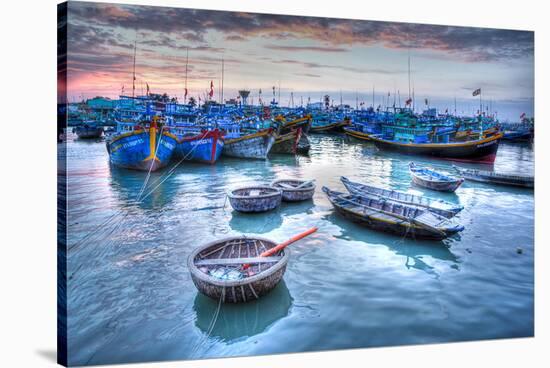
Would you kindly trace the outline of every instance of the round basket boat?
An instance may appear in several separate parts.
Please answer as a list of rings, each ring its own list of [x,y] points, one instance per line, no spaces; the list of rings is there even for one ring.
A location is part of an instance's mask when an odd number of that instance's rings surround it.
[[[267,186],[252,186],[250,187],[245,187],[236,189],[231,191],[227,194],[231,205],[236,210],[242,212],[264,212],[275,209],[280,205],[282,198],[282,191],[279,189]]]
[[[288,250],[283,249],[268,257],[260,257],[260,254],[276,246],[276,243],[264,238],[255,237],[251,238],[242,236],[222,239],[211,242],[194,250],[188,257],[188,266],[194,284],[202,294],[225,303],[240,303],[255,300],[271,291],[281,280],[285,272],[289,257]]]
[[[281,180],[276,180],[271,183],[271,186],[278,189],[282,191],[282,200],[288,202],[292,202],[308,200],[312,198],[314,194],[315,190],[315,185],[313,181],[309,181],[293,179],[279,179]],[[302,187],[298,187],[303,184],[308,183]]]

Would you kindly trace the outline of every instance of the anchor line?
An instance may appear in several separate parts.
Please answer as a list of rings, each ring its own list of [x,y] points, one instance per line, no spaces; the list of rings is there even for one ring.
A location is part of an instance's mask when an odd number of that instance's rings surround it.
[[[199,339],[199,340],[191,352],[190,357],[193,358],[198,351],[201,346],[203,346],[210,336],[214,328],[220,313],[222,303],[225,299],[225,287],[223,287],[218,303],[217,307],[214,313],[206,333],[203,337]]]
[[[155,187],[149,191],[144,195],[133,203],[138,204],[142,202],[147,198],[161,185],[170,177],[178,166],[191,155],[198,145],[196,145],[181,159],[167,172],[162,175],[159,179],[150,186],[155,185]],[[82,244],[91,238],[102,234],[102,232],[97,230],[101,228],[105,225],[109,223],[123,212],[125,211],[122,208],[110,216],[104,221],[89,232],[80,240],[71,246],[67,248],[69,252]],[[120,218],[115,220],[112,225],[118,228],[119,226],[129,213],[127,212]],[[208,134],[207,130],[201,137],[200,139],[202,139]],[[145,192],[145,189],[142,191]],[[106,229],[107,231],[110,229]]]

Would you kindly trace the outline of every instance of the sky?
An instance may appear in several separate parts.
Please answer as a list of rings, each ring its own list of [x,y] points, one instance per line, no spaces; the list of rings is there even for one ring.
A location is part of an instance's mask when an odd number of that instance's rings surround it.
[[[258,103],[259,89],[264,103],[272,99],[274,85],[282,106],[295,105],[319,101],[326,93],[338,104],[342,101],[353,106],[359,104],[372,105],[374,92],[374,105],[402,105],[414,90],[415,109],[425,108],[425,98],[430,106],[453,112],[456,105],[457,114],[473,114],[479,109],[480,99],[471,95],[475,89],[481,88],[483,109],[488,109],[502,120],[516,121],[523,112],[532,117],[534,109],[534,32],[525,31],[310,17],[99,3],[69,2],[67,41],[67,94],[70,102],[100,96],[118,98],[124,85],[124,94],[131,95],[135,44],[136,95],[144,93],[148,84],[152,93],[167,93],[183,102],[188,54],[187,79],[189,96],[204,98],[212,80],[214,87],[214,99],[221,100],[222,62],[224,99],[236,97],[239,89],[251,89],[250,102]]]

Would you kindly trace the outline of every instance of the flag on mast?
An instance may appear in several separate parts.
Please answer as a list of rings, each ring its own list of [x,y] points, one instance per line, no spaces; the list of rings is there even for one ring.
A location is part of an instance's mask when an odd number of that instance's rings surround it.
[[[481,89],[479,88],[477,89],[474,91],[473,90],[472,96],[477,96],[481,94]]]
[[[212,98],[214,94],[214,87],[213,82],[211,79],[210,88],[209,97]]]

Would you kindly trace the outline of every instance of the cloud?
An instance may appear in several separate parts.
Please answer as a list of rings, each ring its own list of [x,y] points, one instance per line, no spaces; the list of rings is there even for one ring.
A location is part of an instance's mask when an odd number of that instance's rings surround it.
[[[377,45],[397,49],[412,49],[432,51],[450,54],[457,59],[469,62],[483,62],[507,60],[533,55],[534,45],[534,32],[493,29],[385,22],[247,13],[160,7],[87,3],[69,3],[71,18],[98,26],[106,26],[174,35],[178,39],[193,42],[206,42],[205,34],[212,30],[226,34],[225,40],[242,41],[254,37],[262,37],[277,40],[299,39],[321,42],[325,46],[314,46],[301,50],[333,52],[344,51],[342,45],[361,45],[366,46]],[[173,40],[160,37],[159,42],[168,46],[172,44]],[[282,50],[292,51],[290,46],[267,46]],[[295,46],[297,52],[302,48]]]
[[[308,51],[317,52],[346,52],[351,50],[346,48],[329,46],[288,46],[268,44],[263,47],[265,48],[275,50],[294,52]]]

